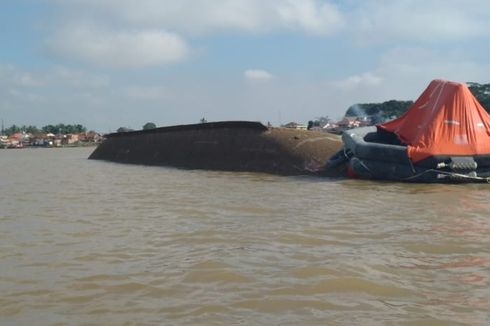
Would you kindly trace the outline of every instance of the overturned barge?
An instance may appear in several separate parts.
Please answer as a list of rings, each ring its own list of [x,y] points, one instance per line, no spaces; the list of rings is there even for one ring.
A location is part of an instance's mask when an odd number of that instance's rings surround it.
[[[98,146],[88,159],[104,160],[122,163],[168,166],[192,169],[198,169],[261,172],[285,175],[320,174],[330,176],[339,176],[343,167],[339,167],[325,170],[325,163],[331,155],[340,149],[342,143],[339,137],[328,133],[282,128],[269,128],[258,122],[240,121],[217,122],[183,125],[109,134],[103,143]]]

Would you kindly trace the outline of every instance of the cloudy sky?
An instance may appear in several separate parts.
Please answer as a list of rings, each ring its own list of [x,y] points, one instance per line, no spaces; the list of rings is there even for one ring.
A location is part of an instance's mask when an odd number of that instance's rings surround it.
[[[113,131],[122,125],[139,130],[145,122],[154,122],[159,126],[197,122],[204,116],[208,121],[235,120],[269,121],[275,125],[292,121],[303,122],[321,116],[340,118],[351,103],[415,99],[432,79],[441,78],[464,82],[469,81],[490,83],[490,1],[484,0],[165,0],[0,0],[0,117],[8,127],[12,124],[41,125],[60,123],[79,123],[101,132]]]

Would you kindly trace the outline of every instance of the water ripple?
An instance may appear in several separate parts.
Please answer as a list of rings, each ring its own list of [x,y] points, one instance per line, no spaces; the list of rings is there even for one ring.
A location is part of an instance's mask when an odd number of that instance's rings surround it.
[[[283,177],[254,173],[196,171],[125,165],[85,160],[91,149],[2,151],[0,177],[0,325],[162,325],[229,325],[233,324],[256,325],[363,325],[367,324],[410,325],[458,324],[467,325],[489,325],[490,215],[489,188],[485,185],[425,185],[300,177]]]

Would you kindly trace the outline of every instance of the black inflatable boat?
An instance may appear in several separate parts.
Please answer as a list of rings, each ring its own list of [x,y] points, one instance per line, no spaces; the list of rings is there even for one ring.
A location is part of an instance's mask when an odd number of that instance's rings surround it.
[[[346,170],[349,176],[355,177],[418,182],[490,182],[490,116],[471,93],[465,84],[443,80],[433,80],[420,96],[401,117],[370,127],[366,127],[345,131],[342,136],[343,149],[328,160],[327,168],[343,164],[347,165]]]
[[[448,182],[452,183],[459,182],[490,182],[490,155],[460,156],[442,155],[432,156],[415,163],[410,160],[407,154],[407,146],[403,145],[393,134],[380,130],[374,126],[370,127],[363,127],[346,131],[342,135],[343,145],[342,149],[332,156],[327,163],[327,169],[337,167],[345,163],[348,177],[386,180],[419,182]]]

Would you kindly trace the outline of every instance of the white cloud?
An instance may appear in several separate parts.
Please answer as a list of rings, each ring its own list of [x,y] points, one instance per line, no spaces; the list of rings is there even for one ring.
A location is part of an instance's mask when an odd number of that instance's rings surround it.
[[[361,2],[349,16],[350,31],[362,45],[374,42],[398,41],[415,41],[427,43],[438,43],[489,35],[490,21],[490,2],[483,0],[462,1],[454,0],[429,0],[425,1],[399,0],[395,1],[387,0],[367,0]]]
[[[391,50],[384,54],[381,59],[375,73],[383,77],[385,81],[383,89],[385,94],[389,94],[394,98],[406,98],[409,94],[413,100],[426,87],[431,80],[439,78],[451,80],[459,82],[466,82],[470,81],[484,83],[488,83],[488,76],[490,76],[490,65],[475,62],[470,60],[462,53],[455,51],[440,50],[412,47],[399,47]]]
[[[110,88],[111,80],[107,75],[94,74],[83,71],[57,66],[44,69],[28,70],[12,65],[0,65],[0,111],[6,124],[36,124],[40,126],[44,124],[75,121],[83,123],[91,119],[96,119],[101,106],[95,107],[94,103],[111,93]],[[104,107],[110,106],[106,102]]]
[[[87,121],[100,130],[132,124],[137,128],[148,120],[165,124],[197,122],[203,115],[209,120],[233,119],[306,121],[320,115],[341,116],[351,104],[399,99],[415,99],[432,78],[445,78],[458,81],[488,82],[490,67],[485,61],[484,55],[490,28],[490,1],[429,0],[425,1],[391,0],[342,1],[332,0],[42,0],[55,4],[56,17],[47,28],[44,15],[38,19],[48,31],[47,44],[52,52],[76,62],[84,62],[94,65],[90,70],[95,71],[100,67],[129,68],[155,67],[185,61],[193,52],[191,45],[206,48],[204,60],[188,65],[183,72],[176,69],[159,69],[119,72],[110,76],[58,66],[39,71],[0,65],[0,111],[11,120],[23,118],[22,123]],[[255,67],[271,67],[267,60],[273,60],[296,40],[307,49],[319,49],[325,61],[307,63],[304,70],[300,67],[306,60],[318,58],[296,51],[280,58],[283,70],[271,72]],[[330,35],[338,32],[337,38],[309,38],[304,43],[301,34]],[[238,55],[231,60],[223,57],[224,52],[229,55],[231,46],[237,45]],[[246,83],[229,78],[230,70],[238,72]],[[352,39],[361,41],[368,49],[352,46]],[[237,70],[237,66],[254,68],[245,71]],[[333,76],[343,71],[350,71],[339,78]],[[311,42],[323,42],[322,46],[314,47]],[[42,60],[33,60],[32,67]],[[269,37],[256,37],[268,33]],[[29,99],[38,103],[27,103]]]
[[[342,80],[333,82],[332,84],[337,87],[344,90],[351,90],[359,87],[374,86],[378,85],[382,82],[382,78],[370,72],[367,72],[362,74],[350,76]]]
[[[113,30],[92,26],[79,24],[61,28],[48,42],[48,47],[54,52],[74,60],[79,60],[96,65],[117,68],[134,68],[175,63],[183,60],[188,56],[190,51],[185,41],[175,33],[155,30]]]
[[[96,0],[50,0],[60,8],[60,18],[52,22],[52,34],[46,42],[47,48],[56,56],[103,67],[122,68],[137,68],[179,63],[189,57],[191,50],[183,36],[196,37],[204,34],[237,32],[259,34],[286,31],[300,31],[308,34],[323,35],[332,34],[343,26],[343,17],[339,10],[330,2],[323,0],[228,0],[224,1],[210,0]]]
[[[487,64],[476,63],[466,58],[464,54],[457,51],[438,50],[414,47],[398,47],[392,49],[383,55],[380,61],[378,69],[378,73],[386,76],[398,76],[405,79],[417,78],[420,80],[424,79],[428,80],[436,78],[441,78],[450,79],[463,82],[467,81],[484,82],[488,82],[488,77],[490,74],[490,66]]]
[[[62,83],[63,85],[71,87],[77,89],[101,89],[109,87],[111,83],[110,76],[103,74],[97,74],[89,73],[85,71],[67,68],[62,66],[54,67],[50,72],[44,72],[44,79],[48,83],[55,85]]]
[[[32,87],[41,86],[46,83],[44,76],[30,72],[21,71],[17,70],[14,66],[10,65],[0,65],[0,85],[5,84],[14,85],[17,87]]]
[[[269,72],[265,70],[261,69],[249,69],[244,71],[243,75],[247,80],[260,81],[265,81],[269,80],[273,78],[273,75]]]
[[[285,2],[283,6],[278,6],[277,12],[282,23],[287,26],[297,27],[313,34],[329,34],[341,28],[344,24],[344,20],[342,15],[335,6],[326,2],[323,3],[316,1],[292,0]]]
[[[476,63],[465,58],[464,54],[443,50],[438,50],[416,47],[399,47],[390,50],[382,55],[378,63],[371,71],[348,77],[344,79],[331,82],[326,91],[347,106],[356,103],[380,102],[393,99],[400,100],[415,100],[427,86],[431,80],[440,78],[460,82],[472,82],[487,83],[490,75],[490,65]],[[332,89],[339,90],[334,94]]]
[[[152,86],[132,86],[130,87],[126,87],[123,91],[125,96],[131,99],[148,101],[149,100],[161,100],[169,97],[169,91],[166,87]]]
[[[91,74],[81,70],[71,69],[61,66],[52,67],[48,70],[29,71],[20,69],[12,65],[0,65],[0,86],[9,87],[14,87],[31,91],[39,90],[51,87],[67,87],[75,89],[92,89],[108,87],[110,84],[110,79],[107,75],[99,74]]]
[[[428,42],[438,42],[457,40],[489,34],[490,27],[490,3],[486,0],[428,0],[424,1],[402,0],[373,0],[351,1],[314,0],[138,0],[50,0],[61,7],[75,19],[103,20],[128,27],[161,29],[175,31],[181,34],[198,34],[220,32],[241,31],[257,33],[265,33],[273,31],[294,30],[314,34],[326,35],[334,33],[345,27],[360,42],[412,40]]]
[[[138,28],[162,28],[185,33],[198,34],[234,30],[258,33],[267,32],[284,29],[297,30],[315,34],[328,34],[333,32],[343,25],[343,17],[339,10],[327,0],[226,0],[222,1],[212,0],[143,0],[139,1],[129,0],[82,0],[62,1],[53,1],[73,12],[75,17],[85,16],[90,17],[104,16],[123,24],[129,24]]]

